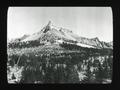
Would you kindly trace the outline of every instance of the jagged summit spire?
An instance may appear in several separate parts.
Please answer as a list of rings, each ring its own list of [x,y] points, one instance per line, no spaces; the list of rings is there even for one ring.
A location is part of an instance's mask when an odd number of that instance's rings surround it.
[[[51,24],[51,21],[49,21],[47,25],[48,26],[52,25]]]
[[[51,29],[51,21],[49,21],[47,25],[43,30],[44,34],[45,33]]]
[[[96,40],[99,40],[98,37],[93,38]]]

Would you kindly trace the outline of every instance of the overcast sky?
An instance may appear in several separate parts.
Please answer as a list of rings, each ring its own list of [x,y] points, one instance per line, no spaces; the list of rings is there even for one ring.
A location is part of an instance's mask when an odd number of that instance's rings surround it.
[[[98,37],[100,40],[105,41],[113,41],[113,26],[112,9],[109,7],[9,7],[8,12],[7,32],[7,34],[9,39],[16,38],[23,36],[25,34],[32,34],[41,30],[48,22],[50,20],[52,21],[53,25],[69,29],[80,36],[91,38]]]

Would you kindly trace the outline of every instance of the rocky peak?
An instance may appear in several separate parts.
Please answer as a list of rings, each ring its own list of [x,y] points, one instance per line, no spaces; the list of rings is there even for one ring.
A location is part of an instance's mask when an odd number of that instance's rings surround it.
[[[56,26],[51,23],[51,21],[50,21],[45,25],[46,26],[42,28],[42,30],[34,34],[29,36],[25,35],[23,36],[22,41],[29,41],[38,40],[48,42],[55,41],[59,39],[63,40],[63,41],[67,40],[67,42],[72,40],[73,41],[77,41],[79,43],[86,45],[92,46],[96,48],[96,47],[98,48],[102,48],[102,47],[106,48],[108,47],[109,49],[109,45],[101,42],[98,38],[99,37],[91,38],[91,39],[83,37],[78,36],[71,31],[71,30],[64,28]],[[112,44],[111,42],[110,44]]]
[[[99,41],[98,37],[94,37],[96,38],[92,38],[94,39],[92,40]]]
[[[73,33],[71,30],[63,28],[59,28],[61,29],[58,31],[69,33]]]
[[[48,26],[52,25],[51,24],[51,21],[49,21],[47,25]]]
[[[49,21],[47,25],[43,31],[43,33],[45,33],[51,29],[51,21]]]

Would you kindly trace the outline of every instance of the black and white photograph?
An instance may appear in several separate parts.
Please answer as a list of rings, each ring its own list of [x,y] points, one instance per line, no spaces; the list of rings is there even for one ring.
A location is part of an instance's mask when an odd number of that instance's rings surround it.
[[[10,84],[67,84],[108,84],[112,83],[113,71],[113,16],[111,7],[9,7],[7,14],[7,72],[7,82]]]

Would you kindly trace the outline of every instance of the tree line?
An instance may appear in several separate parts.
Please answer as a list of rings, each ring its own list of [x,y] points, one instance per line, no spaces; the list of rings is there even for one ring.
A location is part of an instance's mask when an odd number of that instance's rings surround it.
[[[39,42],[41,41],[36,40],[35,41],[31,41],[21,42],[16,42],[8,43],[8,48],[19,48],[32,47],[42,45],[44,45],[44,43]]]
[[[82,54],[75,53],[71,54],[67,53],[67,54],[63,52],[61,57],[54,55],[51,56],[53,57],[42,55],[44,56],[26,55],[22,55],[20,60],[18,64],[19,68],[20,67],[24,66],[24,68],[22,72],[21,71],[22,75],[20,83],[34,83],[35,81],[39,81],[42,83],[91,83],[93,80],[94,84],[96,82],[101,83],[103,79],[107,79],[110,78],[111,80],[112,72],[112,59],[113,59],[110,55],[106,56],[94,56],[94,54],[91,58],[90,56],[86,57],[85,55],[83,56],[80,55]],[[9,58],[9,66],[15,67],[14,66],[17,62],[19,57],[17,56],[12,56],[10,57]],[[85,73],[86,78],[84,78],[81,82],[79,79],[78,71],[84,71]],[[101,65],[101,62],[99,58],[97,57],[103,57],[103,62]],[[92,71],[91,72],[91,67],[97,68],[96,70]],[[81,66],[86,66],[86,69],[85,69]],[[77,69],[74,67],[76,64],[77,68]],[[94,60],[93,62],[91,61]]]

